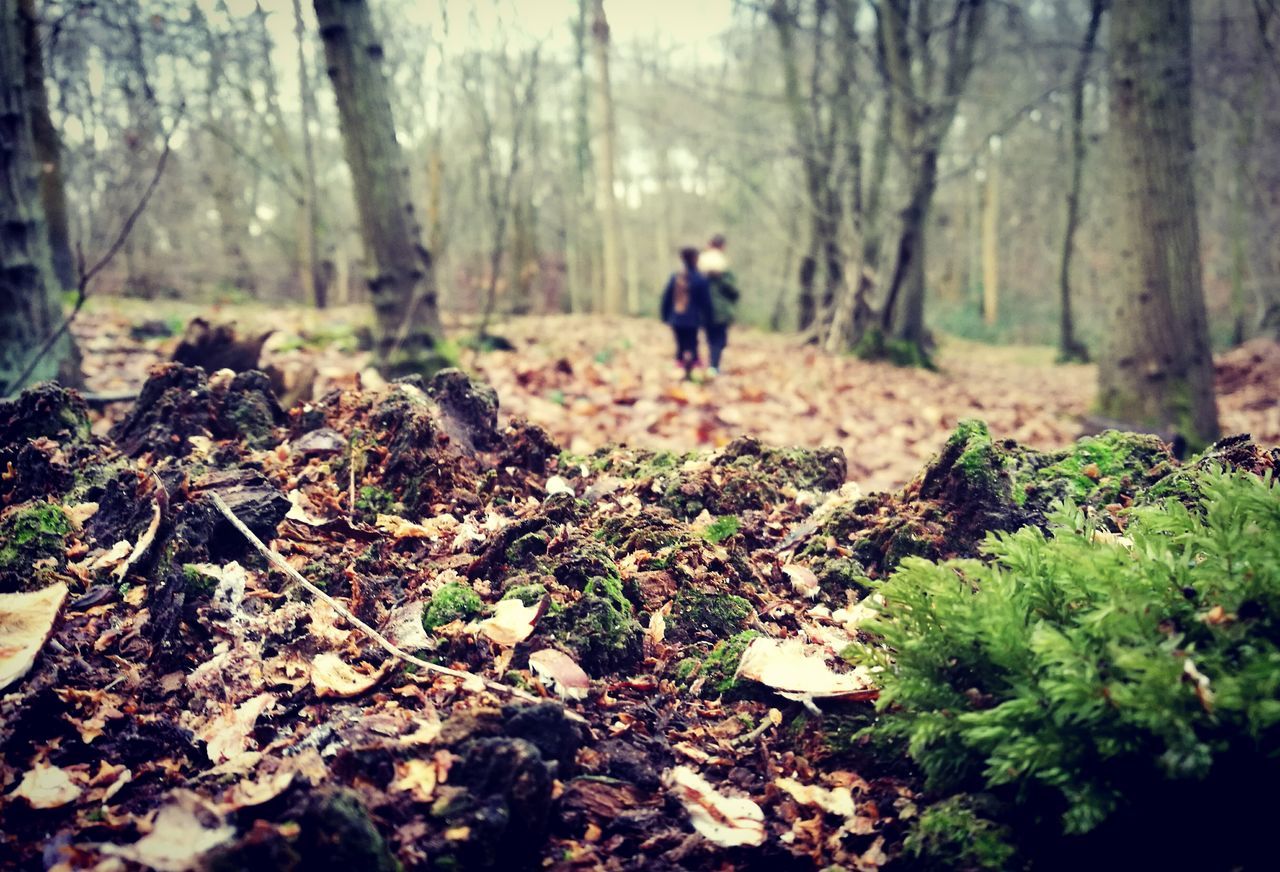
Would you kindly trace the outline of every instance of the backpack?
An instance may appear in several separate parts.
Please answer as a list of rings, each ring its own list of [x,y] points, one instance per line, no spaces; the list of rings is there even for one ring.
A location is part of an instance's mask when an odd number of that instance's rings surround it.
[[[672,310],[677,314],[684,314],[689,311],[691,304],[691,297],[689,277],[687,271],[680,271],[673,278]]]

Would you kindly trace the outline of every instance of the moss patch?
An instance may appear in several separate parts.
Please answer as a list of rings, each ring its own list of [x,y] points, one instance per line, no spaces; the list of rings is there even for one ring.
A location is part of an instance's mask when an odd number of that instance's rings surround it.
[[[676,594],[669,625],[674,637],[687,639],[706,638],[720,640],[739,632],[754,612],[749,602],[740,596],[721,593],[709,593],[690,588],[684,588]]]
[[[432,631],[438,627],[456,620],[469,618],[479,613],[482,607],[482,600],[469,586],[456,582],[444,585],[435,592],[424,610],[422,622],[426,631]]]
[[[38,589],[53,580],[48,576],[66,561],[64,538],[72,529],[71,522],[60,507],[46,502],[37,502],[11,512],[0,523],[0,592]],[[42,563],[41,568],[32,568],[35,563]]]

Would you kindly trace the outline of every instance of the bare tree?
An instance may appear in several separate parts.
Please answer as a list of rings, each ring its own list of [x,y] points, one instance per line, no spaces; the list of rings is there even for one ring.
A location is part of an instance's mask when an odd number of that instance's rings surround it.
[[[381,65],[383,50],[364,0],[313,0],[342,127],[344,147],[353,181],[369,272],[368,284],[376,318],[374,349],[380,368],[387,374],[399,374],[437,367],[441,361],[435,347],[442,334],[431,254],[421,245],[419,229],[408,194],[410,188],[391,110],[387,80]]]
[[[618,206],[615,190],[616,156],[616,125],[609,64],[610,46],[610,30],[604,7],[604,0],[594,0],[591,28],[593,54],[597,75],[595,91],[600,148],[596,166],[599,207],[601,211],[603,246],[603,262],[602,309],[611,314],[620,313],[623,307],[622,238]]]

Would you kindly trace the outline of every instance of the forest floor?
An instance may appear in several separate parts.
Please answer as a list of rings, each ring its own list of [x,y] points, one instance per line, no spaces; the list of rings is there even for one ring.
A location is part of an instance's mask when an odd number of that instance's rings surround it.
[[[1095,398],[1096,366],[1055,364],[1055,349],[1042,346],[993,346],[943,336],[934,372],[825,353],[785,335],[743,328],[733,330],[720,379],[682,382],[675,372],[669,329],[654,320],[542,315],[495,324],[491,331],[512,341],[513,352],[460,353],[463,365],[481,372],[497,389],[503,417],[521,416],[546,428],[564,448],[582,455],[611,444],[675,451],[720,447],[739,435],[752,435],[771,445],[840,446],[848,459],[849,478],[868,492],[902,486],[941,445],[960,420],[985,419],[995,436],[1043,449],[1066,446],[1088,429],[1082,422]],[[209,309],[169,302],[158,306],[171,331],[195,315],[238,322],[246,334],[275,326],[262,358],[293,374],[315,365],[315,398],[333,387],[376,386],[379,381],[356,346],[354,331],[367,317],[365,306],[321,312],[300,308],[274,310],[251,306]],[[117,308],[107,304],[75,326],[85,351],[90,390],[113,391],[140,387],[150,366],[171,356],[177,336],[136,340],[129,335],[139,321],[158,317],[156,305],[126,301]],[[1261,444],[1280,444],[1280,345],[1257,340],[1219,357],[1219,405],[1223,434],[1249,433]]]
[[[986,532],[1042,523],[1051,498],[1068,493],[1103,519],[1179,466],[1161,443],[1141,436],[1092,443],[1114,454],[1043,454],[993,443],[1009,436],[1046,450],[1070,442],[1093,391],[1089,367],[1053,367],[1045,350],[943,345],[939,374],[862,363],[747,330],[735,331],[721,379],[688,385],[672,376],[667,332],[653,322],[560,317],[522,319],[495,327],[516,349],[478,355],[498,394],[455,373],[408,385],[382,384],[355,349],[356,314],[234,309],[244,328],[275,326],[264,358],[287,390],[314,381],[316,400],[282,410],[262,376],[213,374],[165,363],[178,341],[170,334],[193,310],[98,309],[77,326],[93,391],[143,390],[93,418],[74,394],[47,387],[0,406],[0,750],[0,865],[53,869],[509,869],[877,869],[904,856],[904,838],[929,797],[905,756],[881,753],[858,732],[873,722],[877,676],[840,656],[854,644],[876,644],[862,630],[878,585],[904,556],[974,556]],[[1224,362],[1223,418],[1268,445],[1278,443],[1276,347],[1256,346]],[[1233,442],[1223,460],[1259,472],[1280,465],[1280,455]],[[312,587],[281,572],[229,520],[237,517]],[[1013,488],[1013,453],[1041,478]],[[411,659],[372,638],[372,627]],[[992,423],[955,428],[972,415]]]

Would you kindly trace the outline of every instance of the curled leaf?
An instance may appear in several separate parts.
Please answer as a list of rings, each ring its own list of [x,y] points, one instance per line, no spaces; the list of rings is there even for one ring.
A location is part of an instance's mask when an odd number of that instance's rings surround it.
[[[67,771],[59,767],[43,763],[39,763],[26,773],[18,787],[10,796],[24,799],[32,809],[48,809],[60,807],[75,801],[81,795],[81,787],[73,781]]]
[[[827,665],[825,654],[819,649],[808,649],[798,638],[782,641],[761,637],[753,640],[742,655],[737,672],[737,677],[756,681],[782,694],[800,698],[835,698],[874,699],[878,694],[865,670],[856,670],[846,673],[837,673]]]
[[[590,678],[572,658],[560,651],[553,649],[543,649],[529,655],[529,667],[541,677],[553,683],[558,694],[567,699],[584,699],[590,689]]]
[[[545,603],[541,602],[532,606],[525,606],[519,599],[506,599],[498,602],[495,606],[492,616],[479,623],[481,633],[497,644],[506,647],[513,647],[528,638],[533,632],[536,624],[543,611]]]
[[[678,766],[663,775],[663,783],[684,805],[694,829],[706,839],[721,847],[746,846],[757,846],[765,841],[764,816],[759,806],[748,798],[719,795],[708,782],[689,767]]]
[[[336,655],[327,652],[315,656],[312,661],[311,681],[318,697],[354,697],[371,689],[383,676],[385,670],[361,671],[349,665]]]
[[[52,633],[56,619],[67,597],[68,589],[64,583],[57,583],[41,590],[32,592],[0,594],[0,691],[22,677],[31,669],[40,651]]]

